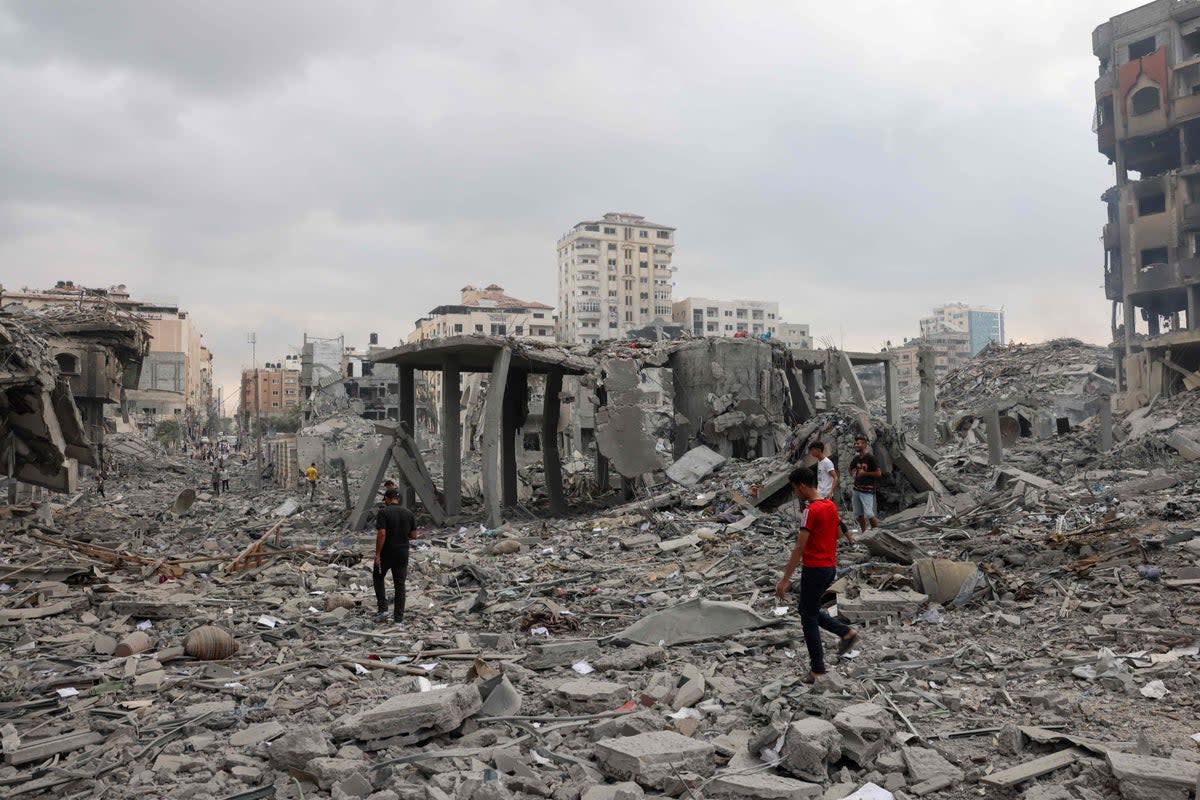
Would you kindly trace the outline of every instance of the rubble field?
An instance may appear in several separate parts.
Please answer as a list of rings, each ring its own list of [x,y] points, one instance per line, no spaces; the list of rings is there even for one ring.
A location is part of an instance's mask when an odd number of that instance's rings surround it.
[[[370,531],[347,532],[343,486],[327,480],[311,503],[305,491],[255,487],[252,469],[233,461],[232,492],[212,497],[207,466],[131,438],[112,437],[106,499],[87,491],[40,503],[0,506],[0,748],[0,797],[353,798],[422,800],[708,798],[913,798],[1024,797],[1030,800],[1188,798],[1200,783],[1200,640],[1200,529],[1195,524],[1200,473],[1200,394],[1180,395],[1116,418],[1113,447],[1100,451],[1093,399],[1105,389],[1104,351],[1060,343],[990,350],[941,382],[937,445],[927,447],[849,402],[794,426],[777,454],[748,461],[693,450],[628,502],[612,492],[562,518],[550,518],[537,493],[491,530],[477,502],[453,523],[434,528],[426,515],[411,552],[406,626],[374,622]],[[796,535],[797,507],[785,479],[815,437],[837,443],[840,464],[857,431],[871,435],[878,453],[921,462],[888,470],[881,527],[843,546],[829,604],[862,633],[855,650],[830,658],[830,677],[812,686],[794,598],[782,605],[772,594]],[[1001,404],[1018,425],[996,466],[973,414],[981,402]],[[1070,422],[1048,431],[1036,420],[1047,413]]]

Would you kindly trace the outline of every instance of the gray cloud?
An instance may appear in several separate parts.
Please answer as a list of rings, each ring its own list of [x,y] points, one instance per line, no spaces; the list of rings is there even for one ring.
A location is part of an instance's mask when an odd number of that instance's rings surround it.
[[[573,222],[610,210],[629,210],[679,227],[678,293],[779,298],[787,317],[858,349],[916,334],[915,320],[933,304],[955,299],[1006,305],[1016,338],[1072,335],[1102,341],[1109,317],[1101,285],[1100,194],[1113,180],[1091,133],[1092,27],[1125,7],[1118,3],[898,4],[682,3],[636,4],[280,2],[252,3],[0,3],[0,104],[6,119],[0,143],[0,281],[36,285],[67,278],[99,285],[122,282],[149,298],[174,298],[194,312],[218,358],[218,376],[230,386],[249,355],[244,333],[257,329],[260,357],[284,355],[305,330],[363,344],[370,330],[397,342],[421,313],[456,296],[463,283],[500,281],[515,295],[554,302],[554,242]]]

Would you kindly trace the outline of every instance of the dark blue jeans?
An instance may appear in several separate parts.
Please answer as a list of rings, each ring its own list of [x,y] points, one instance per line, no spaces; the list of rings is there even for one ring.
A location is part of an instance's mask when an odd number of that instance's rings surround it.
[[[821,608],[821,599],[835,579],[836,567],[802,567],[799,610],[802,628],[811,663],[811,671],[816,674],[824,674],[826,670],[823,647],[820,634],[822,628],[835,634],[840,638],[844,636],[851,630],[849,626],[826,614]]]

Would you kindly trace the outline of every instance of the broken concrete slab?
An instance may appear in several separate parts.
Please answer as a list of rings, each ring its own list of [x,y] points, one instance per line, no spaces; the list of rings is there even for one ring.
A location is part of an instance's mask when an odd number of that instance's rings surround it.
[[[579,800],[641,800],[645,795],[641,786],[634,782],[620,782],[615,784],[592,786],[585,790]]]
[[[1180,431],[1175,429],[1167,439],[1166,444],[1177,452],[1183,458],[1188,461],[1194,461],[1200,458],[1200,444]]]
[[[315,758],[330,756],[334,753],[334,748],[324,729],[314,725],[302,725],[291,730],[269,745],[268,758],[272,766],[278,769],[285,770],[290,768],[305,769],[308,763]]]
[[[582,660],[590,660],[600,655],[599,645],[593,640],[550,642],[537,644],[530,647],[529,652],[522,664],[526,669],[543,670],[563,666],[569,666]]]
[[[1106,758],[1113,777],[1118,780],[1122,796],[1128,800],[1150,800],[1154,799],[1169,800],[1185,800],[1196,787],[1200,776],[1200,763],[1191,762],[1118,752],[1109,752]]]
[[[761,617],[745,604],[725,601],[713,601],[697,598],[642,618],[617,635],[619,639],[646,645],[669,646],[703,641],[732,635],[742,631],[778,624],[781,620]]]
[[[705,446],[701,445],[690,450],[680,458],[675,461],[666,471],[667,477],[673,481],[687,487],[694,486],[727,461],[725,457]]]
[[[857,598],[839,597],[838,602],[839,615],[853,622],[868,622],[899,616],[906,617],[914,615],[929,599],[927,595],[907,589],[899,590],[880,590],[863,585]]]
[[[473,685],[460,685],[451,687],[399,695],[372,708],[342,717],[333,725],[332,732],[335,738],[344,739],[354,738],[383,747],[399,744],[415,744],[458,728],[462,722],[480,709],[482,702],[478,689]]]
[[[587,678],[580,678],[563,682],[556,688],[551,696],[551,703],[575,714],[587,714],[611,711],[625,704],[630,698],[630,690],[621,684]]]
[[[901,750],[912,782],[919,783],[937,781],[948,778],[950,783],[959,782],[964,778],[964,772],[935,750],[927,748],[906,747]]]
[[[823,796],[823,788],[818,784],[771,774],[732,774],[717,777],[706,787],[705,796],[714,800],[806,800]]]
[[[781,757],[780,766],[795,777],[808,781],[823,782],[828,779],[828,764],[841,758],[841,735],[831,722],[817,717],[807,717],[790,724],[786,731]]]
[[[1000,788],[1010,787],[1045,775],[1074,763],[1087,753],[1082,749],[1073,747],[1048,755],[984,776],[980,780],[984,785]]]
[[[604,774],[617,780],[632,780],[646,788],[663,789],[675,781],[678,774],[693,773],[706,777],[711,776],[716,769],[712,759],[715,752],[713,745],[692,739],[670,731],[658,731],[627,737],[604,740],[596,743],[594,749],[596,760]]]

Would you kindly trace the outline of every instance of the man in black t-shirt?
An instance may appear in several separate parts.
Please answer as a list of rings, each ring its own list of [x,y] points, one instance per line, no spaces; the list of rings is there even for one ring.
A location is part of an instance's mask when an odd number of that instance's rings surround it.
[[[865,436],[857,435],[854,441],[856,454],[850,463],[850,473],[853,479],[852,506],[861,531],[866,532],[869,520],[870,528],[878,528],[878,522],[876,512],[876,480],[883,475],[876,460],[870,451],[868,442]]]
[[[393,487],[384,493],[384,506],[376,515],[376,535],[373,578],[378,610],[374,618],[380,622],[387,618],[387,603],[385,578],[389,570],[392,575],[394,591],[394,608],[393,619],[395,623],[402,624],[404,620],[406,593],[405,587],[409,554],[409,540],[416,537],[416,527],[415,518],[411,512],[400,505],[400,492]]]

